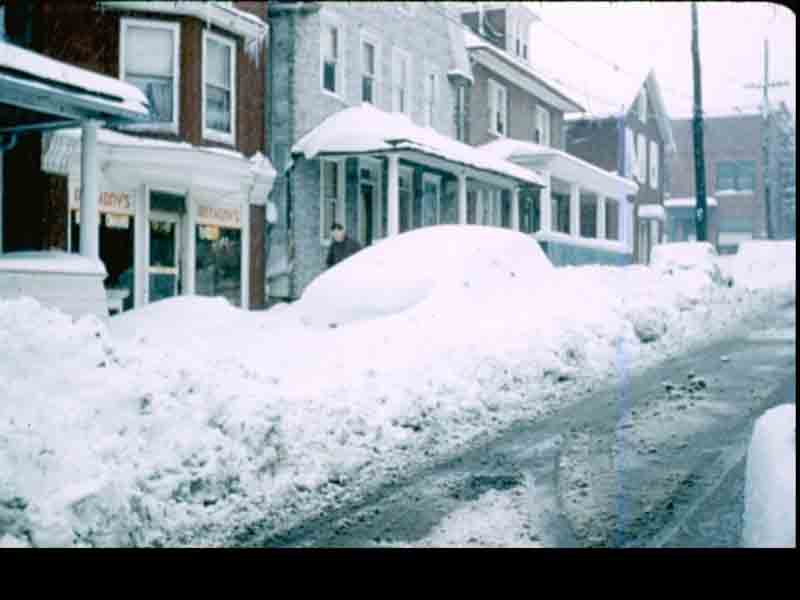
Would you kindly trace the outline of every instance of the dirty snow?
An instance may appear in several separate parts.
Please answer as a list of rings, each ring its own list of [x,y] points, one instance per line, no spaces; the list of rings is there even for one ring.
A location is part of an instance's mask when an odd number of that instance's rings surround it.
[[[785,404],[769,410],[756,422],[748,453],[747,463],[745,497],[745,508],[742,545],[746,547],[796,547],[796,409],[794,404]]]
[[[721,287],[690,269],[664,274],[648,266],[551,268],[532,237],[478,226],[440,226],[399,235],[357,255],[321,276],[299,302],[263,312],[240,311],[219,298],[183,297],[162,301],[102,322],[89,316],[75,321],[30,299],[0,301],[0,522],[3,545],[232,545],[238,532],[264,519],[275,527],[288,526],[406,466],[452,451],[521,418],[535,418],[576,397],[569,384],[612,376],[619,347],[624,347],[630,369],[642,368],[739,323],[743,318],[795,297],[794,279],[776,291]],[[424,261],[412,252],[413,242],[429,248]]]

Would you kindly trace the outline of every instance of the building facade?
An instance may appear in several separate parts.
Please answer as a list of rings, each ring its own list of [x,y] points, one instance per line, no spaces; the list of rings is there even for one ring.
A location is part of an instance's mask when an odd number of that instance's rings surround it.
[[[259,2],[154,2],[44,3],[11,2],[6,5],[6,33],[12,42],[62,62],[129,83],[143,91],[153,112],[152,122],[130,126],[110,126],[96,120],[89,133],[95,140],[99,164],[97,244],[108,274],[105,282],[111,306],[126,309],[178,294],[222,295],[238,307],[255,308],[264,306],[264,261],[265,203],[276,175],[266,155],[267,141],[265,126],[267,43],[266,5]],[[80,250],[81,145],[85,129],[66,129],[29,135],[5,157],[6,195],[29,197],[26,205],[7,203],[3,223],[5,251],[61,249],[76,252]]]

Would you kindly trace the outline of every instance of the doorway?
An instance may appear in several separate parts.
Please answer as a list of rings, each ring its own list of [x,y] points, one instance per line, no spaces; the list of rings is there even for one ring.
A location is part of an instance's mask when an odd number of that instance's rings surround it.
[[[148,296],[145,302],[152,302],[175,296],[180,293],[181,218],[178,214],[154,211],[150,213],[149,228]]]

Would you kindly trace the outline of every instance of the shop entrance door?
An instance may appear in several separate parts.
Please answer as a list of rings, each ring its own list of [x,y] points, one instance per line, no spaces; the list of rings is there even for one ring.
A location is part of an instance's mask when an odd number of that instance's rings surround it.
[[[153,211],[150,215],[149,232],[148,296],[145,302],[152,302],[178,295],[180,291],[181,238],[180,233],[181,218],[179,214]]]

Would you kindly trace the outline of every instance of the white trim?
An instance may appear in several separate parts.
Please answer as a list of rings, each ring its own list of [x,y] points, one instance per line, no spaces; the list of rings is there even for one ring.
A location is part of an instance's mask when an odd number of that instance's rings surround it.
[[[344,190],[346,179],[344,170],[345,168],[345,159],[320,159],[320,240],[321,244],[326,246],[330,244],[331,240],[330,229],[330,223],[326,228],[325,219],[325,212],[327,209],[327,204],[325,194],[325,172],[324,163],[336,164],[336,170],[337,186],[336,191],[337,195],[334,209],[333,222],[338,222],[347,225],[344,221],[346,216],[345,203],[346,196]]]
[[[636,152],[636,146],[634,133],[632,129],[626,126],[625,128],[624,147],[624,175],[629,178],[634,179],[638,181],[638,162]]]
[[[638,215],[640,219],[650,219],[662,221],[666,221],[666,213],[663,207],[659,204],[642,204],[638,206]]]
[[[204,29],[202,41],[201,88],[201,101],[202,137],[206,140],[215,141],[235,145],[236,141],[237,96],[236,81],[237,45],[235,41]],[[228,48],[230,55],[230,61],[231,127],[230,133],[208,128],[206,122],[206,87],[207,83],[206,79],[207,55],[207,43],[210,39]]]
[[[441,97],[440,89],[441,85],[441,80],[439,72],[432,63],[425,61],[425,75],[424,88],[423,111],[423,124],[427,127],[435,128],[437,111]]]
[[[400,112],[410,117],[412,114],[412,104],[413,92],[411,83],[413,78],[411,54],[408,51],[393,45],[392,51],[391,92],[391,106],[392,112]],[[401,111],[398,104],[395,90],[398,86],[399,64],[399,60],[405,60],[406,66],[406,107]]]
[[[323,94],[336,98],[342,101],[346,101],[345,52],[346,45],[345,38],[344,27],[340,20],[335,17],[331,14],[326,12],[321,18],[320,23],[320,35],[319,44],[320,52],[319,56],[320,60],[320,89]],[[335,77],[335,91],[326,90],[324,83],[325,59],[325,43],[324,36],[328,28],[335,29],[337,33]]]
[[[639,119],[642,123],[647,123],[648,115],[648,106],[647,89],[646,85],[641,88],[639,95],[637,99],[637,115]]]
[[[173,119],[170,123],[165,122],[145,123],[126,125],[124,129],[134,131],[164,131],[178,135],[180,114],[180,77],[181,25],[178,21],[146,20],[123,17],[120,21],[119,72],[121,80],[125,81],[126,68],[125,70],[127,30],[130,26],[143,28],[166,29],[172,31],[173,39]]]
[[[382,81],[382,45],[378,36],[367,30],[361,28],[359,38],[358,58],[359,70],[359,75],[358,79],[359,85],[359,98],[361,102],[366,102],[363,98],[363,80],[365,73],[363,58],[363,47],[365,41],[374,47],[374,71],[372,79],[373,81],[373,101],[368,103],[377,107],[381,105],[382,99],[380,92]]]
[[[508,104],[508,92],[506,87],[490,77],[488,81],[489,103],[490,113],[489,132],[497,136],[504,137],[508,137]],[[498,111],[496,106],[497,98],[497,92],[502,90],[503,94],[504,105],[502,108],[502,120],[504,131],[499,133],[496,126],[496,115]]]

